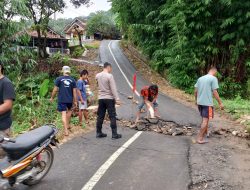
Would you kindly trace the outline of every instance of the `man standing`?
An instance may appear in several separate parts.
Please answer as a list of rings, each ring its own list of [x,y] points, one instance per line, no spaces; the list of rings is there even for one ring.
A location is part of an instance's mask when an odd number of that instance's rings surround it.
[[[213,118],[214,116],[213,99],[213,95],[217,101],[219,105],[221,110],[225,109],[220,98],[217,90],[219,87],[218,83],[218,79],[214,76],[217,74],[217,69],[214,67],[212,67],[207,75],[200,77],[195,85],[195,96],[199,111],[202,118],[202,122],[200,131],[197,138],[197,141],[200,145],[208,142],[204,140],[204,138],[208,131],[208,128],[209,120]]]
[[[137,114],[136,123],[139,121],[140,117],[140,115],[144,106],[146,105],[148,111],[150,111],[151,118],[152,117],[156,117],[160,118],[160,116],[158,112],[158,105],[157,101],[158,93],[158,86],[156,85],[150,85],[152,86],[147,86],[143,87],[141,91],[142,103],[138,106],[138,110]]]
[[[57,108],[60,113],[61,111],[62,116],[62,120],[64,128],[64,132],[65,136],[69,135],[68,129],[70,129],[70,122],[72,111],[73,101],[76,107],[77,105],[76,86],[76,81],[70,76],[71,70],[69,66],[65,66],[62,68],[63,76],[59,77],[55,80],[55,84],[50,101],[53,102],[54,98],[58,91],[58,106]]]
[[[109,116],[111,123],[110,125],[112,130],[112,139],[118,139],[122,137],[123,136],[117,133],[116,115],[116,111],[115,104],[120,104],[119,96],[118,95],[116,85],[112,73],[111,75],[112,69],[112,68],[111,64],[106,62],[104,65],[104,71],[96,75],[96,79],[98,83],[99,93],[98,97],[99,101],[99,105],[97,113],[98,117],[97,116],[96,133],[96,137],[99,138],[107,137],[107,134],[103,133],[102,131],[102,127],[106,112],[107,109]]]
[[[3,65],[4,64],[0,63],[0,135],[7,136],[7,138],[10,134],[10,128],[12,124],[11,112],[13,104],[13,102],[15,99],[15,92],[14,87],[12,83],[8,78],[3,75],[4,69]],[[4,155],[4,152],[0,149],[0,157],[1,159]]]

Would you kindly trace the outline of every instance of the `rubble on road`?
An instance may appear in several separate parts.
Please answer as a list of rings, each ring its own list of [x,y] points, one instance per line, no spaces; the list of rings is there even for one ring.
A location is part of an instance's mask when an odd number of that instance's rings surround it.
[[[155,119],[143,118],[136,124],[133,122],[129,121],[125,121],[125,120],[121,121],[123,126],[140,131],[151,131],[162,134],[172,136],[192,136],[196,135],[199,129],[199,127],[195,125],[182,125],[177,123],[173,121],[169,121],[161,119]],[[236,131],[235,129],[221,128],[209,128],[210,132],[210,134],[227,137],[232,136],[244,138],[250,138],[250,135],[247,130],[242,132],[240,131]]]
[[[153,119],[143,118],[136,124],[135,124],[132,122],[126,121],[122,121],[124,125],[124,126],[140,131],[151,131],[162,134],[172,136],[193,136],[194,133],[195,135],[196,127],[197,126],[187,125],[180,125],[173,121],[168,121],[161,119]]]
[[[230,135],[232,136],[244,138],[248,138],[246,139],[250,138],[250,133],[246,130],[244,131],[240,130],[238,131],[234,129],[230,128],[216,128],[214,129],[213,129],[212,133],[218,135],[220,135],[226,137]]]

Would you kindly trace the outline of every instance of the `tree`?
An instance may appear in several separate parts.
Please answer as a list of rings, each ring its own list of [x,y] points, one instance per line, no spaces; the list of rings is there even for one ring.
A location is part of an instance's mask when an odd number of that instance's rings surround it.
[[[250,2],[242,0],[235,1],[229,0],[207,0],[201,1],[179,0],[126,0],[122,1],[118,0],[112,0],[112,9],[118,16],[117,21],[122,30],[123,34],[128,37],[129,41],[135,45],[151,58],[151,63],[152,67],[168,77],[172,84],[187,91],[193,91],[194,81],[201,75],[206,73],[211,66],[217,66],[219,70],[221,83],[221,91],[223,95],[232,97],[239,94],[245,96],[247,79],[249,78],[250,70],[250,11]]]
[[[78,26],[74,26],[74,30],[75,30],[78,36],[79,43],[80,47],[83,47],[82,42],[82,31],[78,29],[80,28]]]
[[[64,8],[65,8],[66,4],[64,0],[26,0],[26,5],[29,10],[30,14],[29,18],[33,20],[35,30],[37,31],[38,37],[38,48],[39,56],[42,57],[48,57],[48,55],[46,52],[46,45],[47,41],[46,34],[49,23],[50,17],[57,12],[63,12]],[[91,1],[87,0],[71,0],[71,3],[77,8],[81,6],[81,5],[85,5],[89,3]],[[42,36],[44,36],[43,40]]]
[[[78,8],[83,5],[85,5],[90,6],[91,4],[90,0],[70,0],[71,3],[77,8]]]
[[[33,20],[34,24],[34,28],[37,32],[38,38],[38,48],[39,56],[42,57],[48,57],[48,55],[46,52],[46,45],[47,41],[46,34],[49,22],[50,17],[57,12],[62,12],[64,7],[65,7],[65,4],[63,0],[27,0],[26,3],[27,7],[29,10],[31,19]],[[42,36],[44,36],[44,37],[42,41]]]
[[[56,32],[61,33],[66,25],[70,24],[73,20],[72,18],[61,18],[54,20],[55,19],[51,19],[49,22],[49,26],[55,30]]]
[[[90,14],[87,24],[87,31],[89,35],[94,35],[95,33],[99,33],[103,36],[109,38],[117,38],[120,34],[118,29],[116,26],[114,13],[113,15],[112,12],[108,11],[107,12],[103,11],[98,11],[98,12]]]
[[[23,0],[3,0],[1,1],[0,2],[0,61],[5,64],[9,64],[10,67],[10,63],[20,63],[20,58],[18,53],[13,54],[13,50],[14,52],[16,50],[15,45],[17,43],[21,40],[22,40],[19,34],[18,33],[23,30],[24,24],[24,20],[23,22],[22,18],[29,13],[25,5],[25,1]],[[12,20],[16,17],[19,17],[20,19],[21,20],[17,21]]]

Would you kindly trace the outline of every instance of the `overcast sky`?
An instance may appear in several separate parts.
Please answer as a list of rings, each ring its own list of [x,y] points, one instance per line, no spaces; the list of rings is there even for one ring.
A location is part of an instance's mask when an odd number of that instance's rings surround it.
[[[91,12],[95,12],[100,10],[104,10],[106,11],[110,9],[111,7],[111,3],[107,2],[107,0],[91,0],[92,4],[93,3],[90,7],[82,6],[81,7],[77,9],[69,3],[71,1],[69,0],[65,0],[67,3],[67,7],[61,15],[61,13],[57,13],[56,17],[59,18],[74,18],[80,16],[88,16]]]

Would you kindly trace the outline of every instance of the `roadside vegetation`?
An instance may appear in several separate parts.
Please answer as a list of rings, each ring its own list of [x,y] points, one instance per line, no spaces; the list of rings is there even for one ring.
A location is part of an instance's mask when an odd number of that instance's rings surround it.
[[[56,102],[50,103],[49,99],[54,83],[55,78],[59,76],[62,66],[67,65],[71,66],[73,72],[72,75],[75,79],[78,79],[80,70],[84,69],[88,69],[91,75],[89,80],[95,80],[91,77],[101,69],[97,66],[80,65],[70,61],[70,55],[67,56],[57,53],[52,56],[45,55],[44,49],[46,38],[43,40],[40,39],[39,43],[38,52],[30,48],[20,48],[19,43],[27,47],[30,40],[30,37],[23,33],[27,27],[32,27],[39,33],[46,36],[45,30],[49,24],[51,13],[60,12],[65,8],[65,4],[63,0],[59,1],[37,1],[33,3],[29,0],[3,0],[0,4],[0,61],[4,64],[5,70],[5,75],[14,83],[16,94],[16,98],[13,109],[13,124],[12,128],[14,135],[15,135],[40,126],[47,123],[54,123],[60,130],[62,127],[60,114],[56,110],[57,105]],[[77,7],[90,3],[86,0],[74,1],[76,0],[70,2]],[[73,117],[71,123],[72,125],[80,127],[80,129],[85,126],[78,126],[78,117]],[[89,44],[89,48],[98,48],[98,43]],[[95,94],[95,82],[91,86]],[[19,18],[19,20],[15,22],[15,18]],[[97,57],[97,54],[92,55]]]
[[[209,67],[214,66],[219,68],[220,93],[225,100],[224,103],[228,112],[237,118],[249,115],[250,110],[249,106],[250,90],[249,73],[250,75],[250,49],[249,45],[250,41],[249,37],[250,33],[250,3],[245,1],[218,0],[198,1],[193,2],[183,1],[174,1],[170,0],[166,1],[146,1],[142,0],[126,1],[112,0],[112,9],[117,15],[116,21],[128,43],[137,48],[146,58],[151,68],[158,72],[170,82],[172,86],[179,88],[189,93],[193,93],[194,85],[197,78],[206,73]]]
[[[55,78],[61,75],[61,70],[62,66],[67,65],[71,66],[72,70],[72,76],[77,80],[79,76],[79,72],[83,69],[87,69],[90,74],[90,81],[94,81],[94,77],[101,69],[97,66],[87,65],[82,65],[76,64],[70,60],[69,56],[63,56],[59,53],[54,55],[46,60],[42,60],[31,66],[29,68],[27,71],[22,70],[21,72],[17,71],[8,71],[6,74],[14,83],[17,96],[14,104],[13,115],[13,124],[12,128],[14,135],[40,126],[47,123],[53,123],[60,129],[62,129],[61,115],[57,111],[57,104],[55,100],[52,104],[49,100],[54,84]],[[80,126],[78,122],[78,117],[72,117],[71,124],[79,130],[86,126]],[[96,96],[96,84],[92,82],[91,88]]]
[[[87,31],[88,35],[96,35],[96,34],[100,35],[100,39],[104,39],[102,38],[109,39],[116,39],[120,37],[120,32],[116,25],[115,18],[116,18],[114,14],[110,11],[99,11],[95,13],[91,13],[89,16],[87,24]]]
[[[154,84],[159,84],[161,92],[166,94],[177,101],[190,106],[195,105],[194,95],[192,94],[185,93],[185,91],[179,89],[170,84],[162,75],[155,71],[150,68],[149,60],[137,49],[126,40],[122,40],[120,44],[125,54],[131,62],[140,73],[143,77],[147,76],[147,80]],[[237,121],[242,124],[250,126],[250,121],[249,123],[250,117],[250,102],[248,99],[244,99],[239,96],[237,98],[231,99],[222,98],[225,106],[225,111],[230,114],[230,118]],[[219,109],[216,101],[215,107]]]

